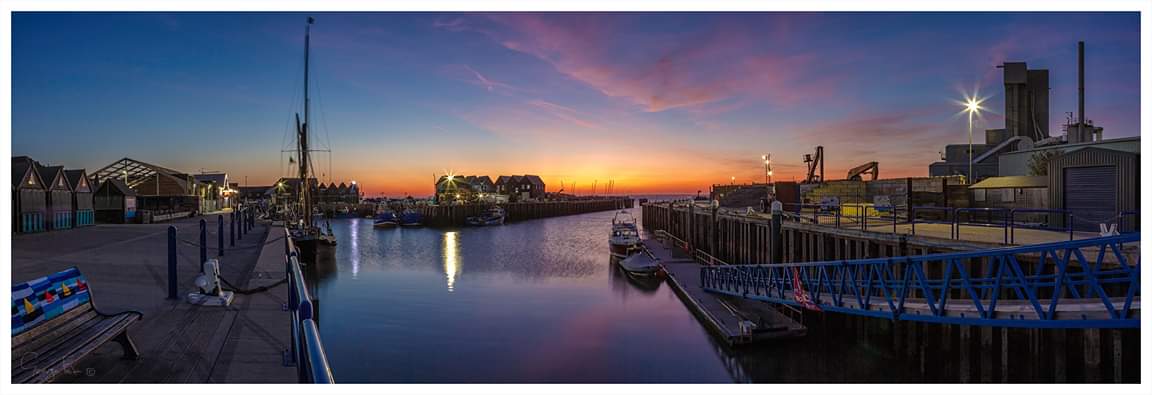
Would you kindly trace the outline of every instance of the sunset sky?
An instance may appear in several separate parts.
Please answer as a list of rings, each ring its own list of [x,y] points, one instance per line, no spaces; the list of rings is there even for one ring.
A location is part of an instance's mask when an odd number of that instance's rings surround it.
[[[235,181],[266,185],[291,173],[284,150],[291,146],[290,121],[302,107],[303,37],[306,15],[313,15],[313,133],[320,146],[333,152],[316,154],[316,172],[334,182],[357,180],[371,196],[429,195],[434,176],[450,171],[465,175],[538,174],[552,191],[575,181],[579,193],[614,178],[617,192],[638,194],[706,191],[712,183],[763,181],[761,154],[772,153],[777,181],[803,178],[803,154],[824,145],[828,179],[842,178],[847,169],[871,160],[880,161],[881,177],[923,176],[945,144],[967,142],[967,123],[955,101],[977,88],[992,111],[1003,113],[1001,62],[1020,61],[1051,71],[1051,131],[1058,135],[1068,111],[1076,111],[1076,41],[1087,41],[1087,115],[1111,138],[1139,136],[1139,15],[1135,13],[1070,13],[608,14],[327,14],[323,13],[13,14],[12,155],[28,155],[42,162],[95,170],[125,156],[188,172],[225,171]],[[1003,128],[1003,118],[990,112],[977,126],[979,143],[985,128]]]

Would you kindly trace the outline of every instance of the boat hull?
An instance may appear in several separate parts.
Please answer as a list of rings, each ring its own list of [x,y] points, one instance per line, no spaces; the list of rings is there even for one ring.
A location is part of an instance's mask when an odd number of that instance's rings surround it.
[[[610,251],[612,256],[623,259],[628,257],[642,250],[639,243],[632,244],[620,243],[610,243]]]

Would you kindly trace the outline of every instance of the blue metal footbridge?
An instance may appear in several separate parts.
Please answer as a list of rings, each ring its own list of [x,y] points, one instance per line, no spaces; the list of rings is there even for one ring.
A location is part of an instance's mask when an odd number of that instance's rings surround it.
[[[797,263],[701,266],[701,288],[709,292],[823,311],[881,318],[941,324],[1031,328],[1140,328],[1140,295],[1139,232],[1121,235],[1034,245],[926,255]]]

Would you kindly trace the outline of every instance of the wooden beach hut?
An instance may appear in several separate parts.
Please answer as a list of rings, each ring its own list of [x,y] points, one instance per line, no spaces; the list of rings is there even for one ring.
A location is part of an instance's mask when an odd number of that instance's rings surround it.
[[[47,194],[45,186],[35,168],[35,162],[27,157],[13,157],[12,164],[13,232],[29,233],[45,231],[45,214],[47,207]]]
[[[53,230],[71,229],[73,220],[73,201],[72,190],[64,174],[62,166],[43,166],[38,163],[36,165],[37,172],[47,187],[47,219],[49,223],[49,228]]]
[[[73,207],[74,217],[73,226],[78,227],[94,225],[95,221],[95,216],[93,206],[93,195],[94,191],[91,185],[91,182],[84,169],[64,170],[65,177],[73,191]]]
[[[93,197],[93,207],[96,221],[102,223],[129,223],[134,222],[136,215],[136,192],[119,179],[106,179],[96,191]]]

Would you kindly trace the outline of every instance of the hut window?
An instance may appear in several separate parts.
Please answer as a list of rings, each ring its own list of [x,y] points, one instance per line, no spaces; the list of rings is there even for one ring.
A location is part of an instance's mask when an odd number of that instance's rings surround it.
[[[986,200],[986,196],[985,192],[987,192],[983,189],[978,189],[974,190],[974,199],[975,201],[982,202]]]
[[[1018,189],[1008,188],[1003,190],[1002,202],[1015,202],[1016,198],[1015,194]]]

